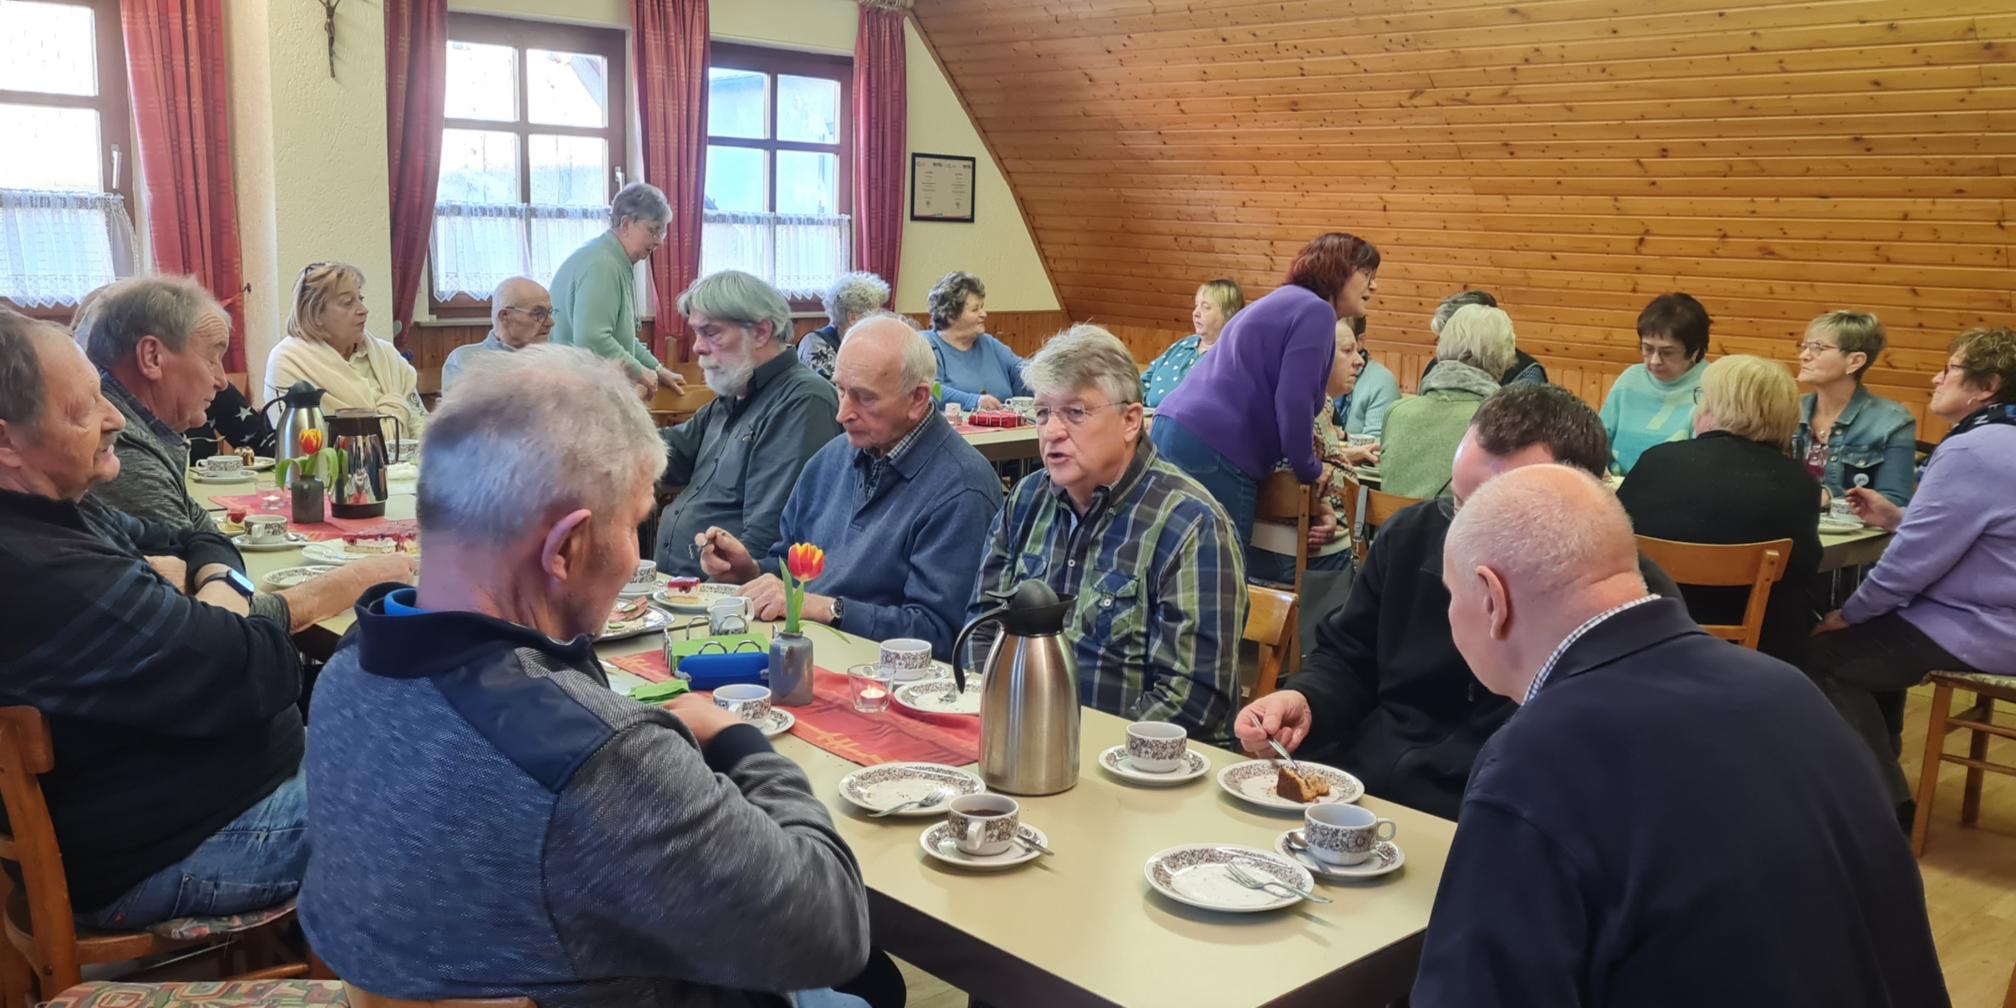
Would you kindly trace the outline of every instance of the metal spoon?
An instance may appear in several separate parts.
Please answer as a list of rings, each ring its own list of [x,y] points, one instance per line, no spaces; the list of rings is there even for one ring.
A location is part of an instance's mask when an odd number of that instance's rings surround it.
[[[1026,847],[1036,851],[1043,855],[1054,856],[1054,852],[1040,842],[1028,831],[1024,829],[1017,832],[1014,839]]]

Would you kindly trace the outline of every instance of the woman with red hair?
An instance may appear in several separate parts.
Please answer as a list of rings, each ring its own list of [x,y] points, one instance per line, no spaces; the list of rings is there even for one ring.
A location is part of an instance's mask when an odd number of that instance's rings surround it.
[[[1325,392],[1335,352],[1335,327],[1339,318],[1363,317],[1375,292],[1380,256],[1375,246],[1350,234],[1332,232],[1314,239],[1296,256],[1283,286],[1247,306],[1226,324],[1218,349],[1203,358],[1159,406],[1149,437],[1161,455],[1203,485],[1230,515],[1242,544],[1251,540],[1259,484],[1284,458],[1302,483],[1314,483],[1322,472],[1314,441],[1315,416],[1327,406]]]

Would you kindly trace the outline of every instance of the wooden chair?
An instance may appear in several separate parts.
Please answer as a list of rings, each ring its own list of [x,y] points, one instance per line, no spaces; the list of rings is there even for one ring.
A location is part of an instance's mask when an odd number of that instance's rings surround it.
[[[1282,672],[1285,655],[1294,650],[1296,638],[1295,628],[1298,600],[1296,595],[1277,589],[1254,585],[1247,585],[1249,609],[1242,636],[1244,641],[1255,643],[1259,651],[1259,667],[1254,683],[1249,692],[1248,700],[1263,696],[1275,689]]]
[[[186,918],[162,922],[146,930],[126,932],[81,931],[75,923],[60,853],[39,778],[54,769],[53,749],[44,717],[37,708],[0,706],[0,792],[11,833],[0,833],[0,860],[17,865],[22,882],[17,887],[0,875],[0,896],[4,896],[4,928],[7,940],[0,949],[0,993],[9,1008],[17,1006],[32,984],[39,1002],[80,983],[82,965],[139,959],[177,950],[214,946],[217,951],[235,950],[241,970],[249,964],[249,955],[285,958],[278,930],[294,916],[292,903],[260,912],[219,918]]]
[[[1914,854],[1921,857],[1926,849],[1939,769],[1944,762],[1967,766],[1960,820],[1965,825],[1973,825],[1978,819],[1982,787],[1987,771],[2016,777],[2016,767],[1987,760],[1990,735],[2016,740],[2016,728],[1994,724],[1994,701],[2016,703],[2016,678],[1967,672],[1935,671],[1928,676],[1934,687],[1911,838]],[[1954,730],[1970,731],[1967,757],[1945,753],[1945,736]],[[1973,692],[1977,698],[1975,705],[1959,714],[1950,714],[1954,689]]]
[[[1299,483],[1291,471],[1277,470],[1261,483],[1258,489],[1255,519],[1295,524],[1297,546],[1291,590],[1297,595],[1301,593],[1309,559],[1308,533],[1315,507],[1315,485]]]
[[[661,387],[654,394],[648,406],[654,422],[658,427],[672,426],[691,418],[697,411],[715,398],[715,394],[706,386],[695,363],[671,365],[686,379],[686,392],[674,393],[671,389]]]
[[[1792,546],[1790,539],[1731,545],[1683,543],[1640,535],[1636,537],[1641,553],[1667,573],[1676,584],[1709,587],[1750,587],[1743,622],[1739,625],[1703,625],[1703,631],[1753,650],[1757,648],[1771,587],[1782,579]]]
[[[1401,510],[1425,500],[1392,494],[1360,485],[1358,499],[1353,512],[1353,548],[1356,562],[1362,567],[1372,534]]]

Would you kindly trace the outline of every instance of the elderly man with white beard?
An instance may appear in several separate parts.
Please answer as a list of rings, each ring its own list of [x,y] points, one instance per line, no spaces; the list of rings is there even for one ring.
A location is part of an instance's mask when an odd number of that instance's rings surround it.
[[[669,455],[663,482],[685,487],[661,515],[654,556],[661,572],[681,576],[704,576],[695,542],[699,534],[716,527],[736,537],[753,557],[765,555],[779,535],[780,515],[806,461],[842,431],[836,419],[838,400],[833,386],[800,361],[788,344],[792,331],[788,303],[772,286],[749,274],[728,269],[699,279],[678,297],[677,310],[687,319],[706,384],[718,396],[684,423],[661,431]]]

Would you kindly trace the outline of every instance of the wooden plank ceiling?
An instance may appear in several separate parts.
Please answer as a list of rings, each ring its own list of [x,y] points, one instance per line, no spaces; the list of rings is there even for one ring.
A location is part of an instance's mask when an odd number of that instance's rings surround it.
[[[1188,332],[1189,299],[1200,280],[1227,274],[1256,295],[1275,286],[1296,249],[1322,230],[1349,230],[1376,242],[1384,256],[1371,332],[1382,347],[1427,348],[1426,318],[1443,294],[1467,286],[1492,290],[1513,314],[1522,346],[1588,385],[1635,361],[1635,315],[1653,294],[1683,289],[1703,299],[1715,321],[1712,353],[1757,352],[1789,360],[1803,323],[1824,310],[1856,307],[1882,316],[1892,340],[1870,383],[1918,408],[1950,338],[1972,324],[2016,324],[2009,221],[2016,199],[2016,11],[2008,0],[1821,0],[1541,0],[1513,5],[1444,0],[916,0],[916,17],[1010,181],[1070,316],[1169,334]]]

